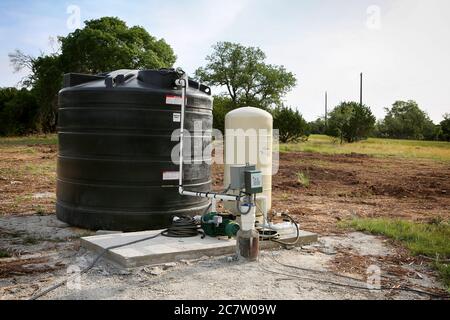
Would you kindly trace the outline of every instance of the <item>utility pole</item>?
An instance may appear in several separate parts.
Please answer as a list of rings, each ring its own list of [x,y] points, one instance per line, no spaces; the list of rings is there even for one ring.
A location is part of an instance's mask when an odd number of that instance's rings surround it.
[[[361,73],[360,76],[360,104],[362,107],[363,103],[363,73]]]
[[[328,94],[326,90],[325,95],[325,128],[327,128],[328,124]]]

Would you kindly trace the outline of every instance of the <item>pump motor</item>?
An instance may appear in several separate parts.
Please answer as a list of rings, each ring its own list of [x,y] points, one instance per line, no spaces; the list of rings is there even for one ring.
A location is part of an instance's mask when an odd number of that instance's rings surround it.
[[[234,221],[226,215],[221,215],[215,212],[210,213],[206,214],[202,217],[202,228],[206,235],[213,237],[226,236],[230,238],[236,237],[237,234],[240,229],[239,224]]]

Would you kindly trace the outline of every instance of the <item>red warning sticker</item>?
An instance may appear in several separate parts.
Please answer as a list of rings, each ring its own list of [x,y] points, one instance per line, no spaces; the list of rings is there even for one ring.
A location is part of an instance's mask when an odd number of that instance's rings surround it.
[[[182,105],[182,97],[180,96],[166,96],[166,104],[169,105]]]

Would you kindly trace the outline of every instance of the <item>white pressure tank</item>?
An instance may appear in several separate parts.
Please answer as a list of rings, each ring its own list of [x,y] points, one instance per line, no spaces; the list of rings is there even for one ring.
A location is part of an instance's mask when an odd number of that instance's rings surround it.
[[[265,199],[262,201],[258,201],[257,220],[263,214],[262,210],[268,212],[272,206],[272,164],[273,160],[272,156],[273,142],[273,118],[271,114],[261,109],[249,107],[245,107],[233,111],[227,114],[225,120],[225,133],[224,160],[225,164],[224,179],[224,185],[226,189],[230,184],[230,167],[249,164],[254,165],[263,173],[263,184],[264,192],[260,197]],[[229,210],[235,212],[235,205],[230,203],[225,206]],[[265,204],[265,208],[261,207]]]

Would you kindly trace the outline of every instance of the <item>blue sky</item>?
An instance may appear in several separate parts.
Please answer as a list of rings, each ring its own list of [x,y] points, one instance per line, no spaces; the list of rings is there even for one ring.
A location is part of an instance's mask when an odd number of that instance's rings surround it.
[[[382,118],[385,109],[398,99],[414,99],[429,113],[433,120],[440,121],[444,113],[450,113],[450,6],[449,0],[295,0],[257,0],[125,1],[121,0],[95,1],[21,1],[1,0],[0,5],[0,86],[14,86],[25,73],[15,74],[9,63],[8,54],[16,49],[35,55],[53,50],[50,39],[73,31],[66,25],[71,16],[67,9],[74,4],[79,8],[82,21],[103,16],[118,16],[131,25],[142,25],[154,36],[165,39],[174,49],[178,57],[176,65],[190,72],[205,64],[204,58],[211,52],[211,46],[218,41],[232,41],[260,47],[266,52],[269,62],[283,65],[298,76],[298,85],[286,98],[286,103],[299,109],[309,121],[323,114],[323,91],[328,90],[331,107],[345,100],[358,100],[359,91],[358,84],[360,71],[365,73],[365,103],[371,106],[377,117]]]

